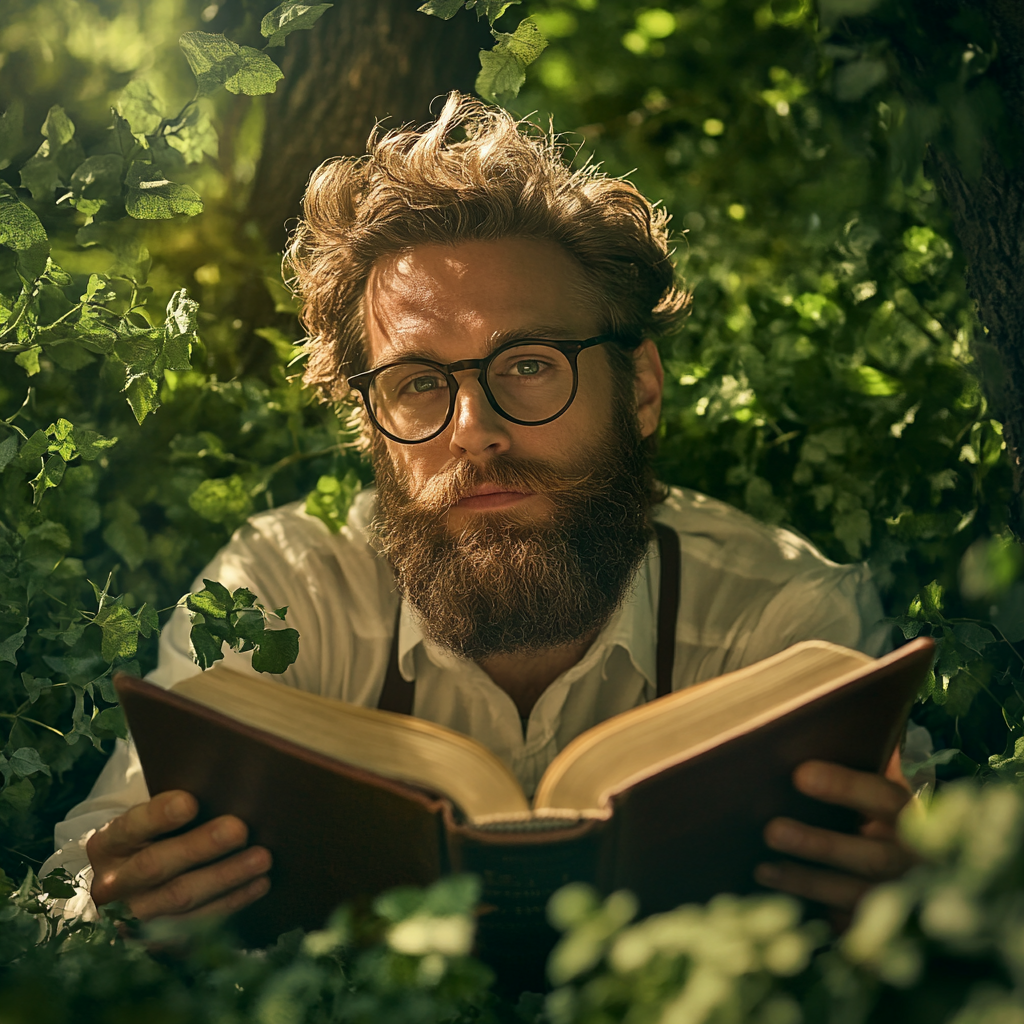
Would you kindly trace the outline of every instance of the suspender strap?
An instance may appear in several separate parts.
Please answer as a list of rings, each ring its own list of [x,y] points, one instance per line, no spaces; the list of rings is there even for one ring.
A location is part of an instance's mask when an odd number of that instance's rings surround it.
[[[674,530],[659,522],[654,522],[654,528],[659,545],[660,561],[659,599],[657,625],[656,668],[657,697],[671,694],[676,640],[676,627],[679,603],[681,566],[680,546],[678,536]]]
[[[410,715],[413,711],[415,688],[415,680],[405,680],[399,669],[398,644],[399,628],[401,616],[401,600],[399,600],[389,658],[384,684],[377,706],[383,710]]]
[[[675,649],[675,638],[679,599],[681,557],[678,537],[674,530],[656,521],[654,527],[659,547],[661,569],[660,571],[656,658],[657,697],[672,693],[672,680]],[[383,689],[377,705],[379,709],[412,715],[415,693],[415,680],[404,680],[399,669],[398,640],[401,606],[399,601]]]

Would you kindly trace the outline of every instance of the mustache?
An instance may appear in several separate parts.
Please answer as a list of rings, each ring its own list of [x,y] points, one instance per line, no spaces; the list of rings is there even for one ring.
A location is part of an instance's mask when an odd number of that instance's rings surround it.
[[[577,473],[564,473],[541,461],[512,456],[502,456],[492,459],[483,467],[461,460],[454,460],[431,479],[409,503],[418,510],[442,514],[447,512],[462,499],[469,496],[481,486],[490,485],[506,490],[528,493],[539,493],[555,499],[578,491],[593,480],[593,470]]]

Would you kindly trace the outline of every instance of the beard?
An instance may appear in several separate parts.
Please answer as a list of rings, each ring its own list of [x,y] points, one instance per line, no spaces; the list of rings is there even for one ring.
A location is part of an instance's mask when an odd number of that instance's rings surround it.
[[[579,642],[598,633],[629,593],[652,534],[648,516],[655,492],[645,446],[631,409],[618,409],[605,439],[570,459],[571,470],[542,461],[499,455],[480,467],[460,459],[451,463],[414,497],[407,492],[382,441],[376,437],[373,452],[378,492],[378,511],[374,526],[382,552],[392,564],[401,595],[417,612],[425,636],[458,655],[478,661],[497,654],[533,654]],[[524,521],[513,509],[476,513],[454,533],[447,525],[448,513],[459,500],[484,483],[545,496],[551,506],[546,517]]]

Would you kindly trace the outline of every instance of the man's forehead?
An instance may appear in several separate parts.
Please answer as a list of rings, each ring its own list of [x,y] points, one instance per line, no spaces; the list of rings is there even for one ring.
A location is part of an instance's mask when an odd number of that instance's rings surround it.
[[[432,339],[445,335],[494,345],[517,336],[574,338],[591,318],[592,304],[584,297],[585,281],[576,263],[557,244],[509,238],[498,242],[470,242],[455,246],[427,245],[380,259],[369,275],[364,298],[364,313],[371,360],[380,352],[399,356],[408,351],[424,354]]]

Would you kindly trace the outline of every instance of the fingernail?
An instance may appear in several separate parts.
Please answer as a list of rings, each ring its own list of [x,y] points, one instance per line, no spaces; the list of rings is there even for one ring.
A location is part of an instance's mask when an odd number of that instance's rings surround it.
[[[765,885],[775,885],[780,883],[782,878],[782,873],[776,865],[769,863],[762,863],[757,866],[754,873],[755,880],[759,883]]]
[[[214,841],[219,844],[234,844],[240,841],[239,829],[235,823],[231,821],[225,821],[217,824],[213,832]]]
[[[190,819],[192,815],[192,804],[188,797],[182,795],[178,795],[172,799],[167,809],[169,815],[172,820],[178,822],[184,822]]]
[[[265,875],[251,882],[250,888],[254,896],[258,897],[266,894],[269,890],[271,885],[270,881]]]
[[[272,857],[269,851],[261,847],[254,847],[248,852],[247,861],[248,866],[252,869],[265,871],[269,870],[272,865]]]
[[[808,795],[818,795],[824,792],[826,788],[825,773],[816,765],[805,764],[798,771],[798,788]]]

